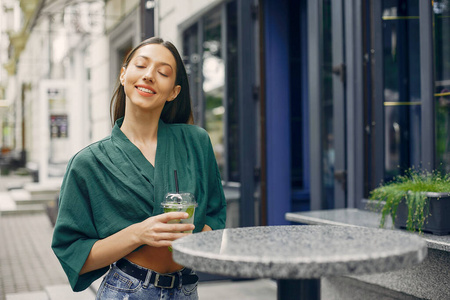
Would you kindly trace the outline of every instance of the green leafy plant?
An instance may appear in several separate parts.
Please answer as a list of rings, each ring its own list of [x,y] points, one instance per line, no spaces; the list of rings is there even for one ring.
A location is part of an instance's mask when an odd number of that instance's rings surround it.
[[[421,233],[426,220],[429,216],[428,198],[427,192],[446,193],[450,192],[450,175],[443,175],[437,171],[432,172],[420,171],[411,168],[405,175],[398,176],[392,181],[382,185],[374,190],[370,193],[370,199],[379,201],[380,206],[384,203],[381,209],[382,216],[380,222],[380,227],[384,227],[386,216],[390,215],[393,221],[396,219],[398,206],[403,199],[408,209],[408,215],[406,225],[407,230],[412,231],[418,230]]]

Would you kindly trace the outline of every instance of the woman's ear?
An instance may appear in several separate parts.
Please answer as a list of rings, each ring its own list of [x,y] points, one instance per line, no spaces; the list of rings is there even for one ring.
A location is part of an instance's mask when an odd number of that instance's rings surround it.
[[[167,101],[169,101],[169,102],[174,100],[179,94],[181,90],[181,86],[180,85],[176,85],[173,90],[171,94],[171,95]]]
[[[124,85],[125,68],[123,67],[122,66],[120,76],[119,78],[121,85]]]

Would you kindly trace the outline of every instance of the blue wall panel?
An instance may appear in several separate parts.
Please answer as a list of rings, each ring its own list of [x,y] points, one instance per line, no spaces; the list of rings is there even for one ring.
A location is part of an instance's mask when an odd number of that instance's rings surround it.
[[[279,225],[290,224],[285,219],[284,214],[291,211],[291,186],[290,141],[290,110],[289,45],[288,0],[264,0],[265,71],[266,122],[267,186],[267,225]]]

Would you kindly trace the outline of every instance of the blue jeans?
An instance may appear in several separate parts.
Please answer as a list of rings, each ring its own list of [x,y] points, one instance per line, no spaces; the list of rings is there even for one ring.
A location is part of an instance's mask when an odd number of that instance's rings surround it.
[[[198,282],[193,284],[182,284],[181,281],[179,285],[172,288],[163,288],[157,287],[148,282],[137,279],[125,273],[115,265],[114,263],[104,278],[97,292],[96,300],[118,300],[122,299],[133,300],[153,299],[176,300],[198,300],[197,288]],[[171,274],[179,273],[181,275],[182,270]],[[193,270],[188,274],[195,274]],[[145,269],[143,267],[137,266],[140,268]]]

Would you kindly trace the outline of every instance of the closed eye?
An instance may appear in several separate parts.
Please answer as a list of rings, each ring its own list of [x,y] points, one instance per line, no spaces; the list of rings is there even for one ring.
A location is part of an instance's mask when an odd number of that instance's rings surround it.
[[[159,72],[159,74],[165,77],[167,77],[169,76],[163,73]]]

